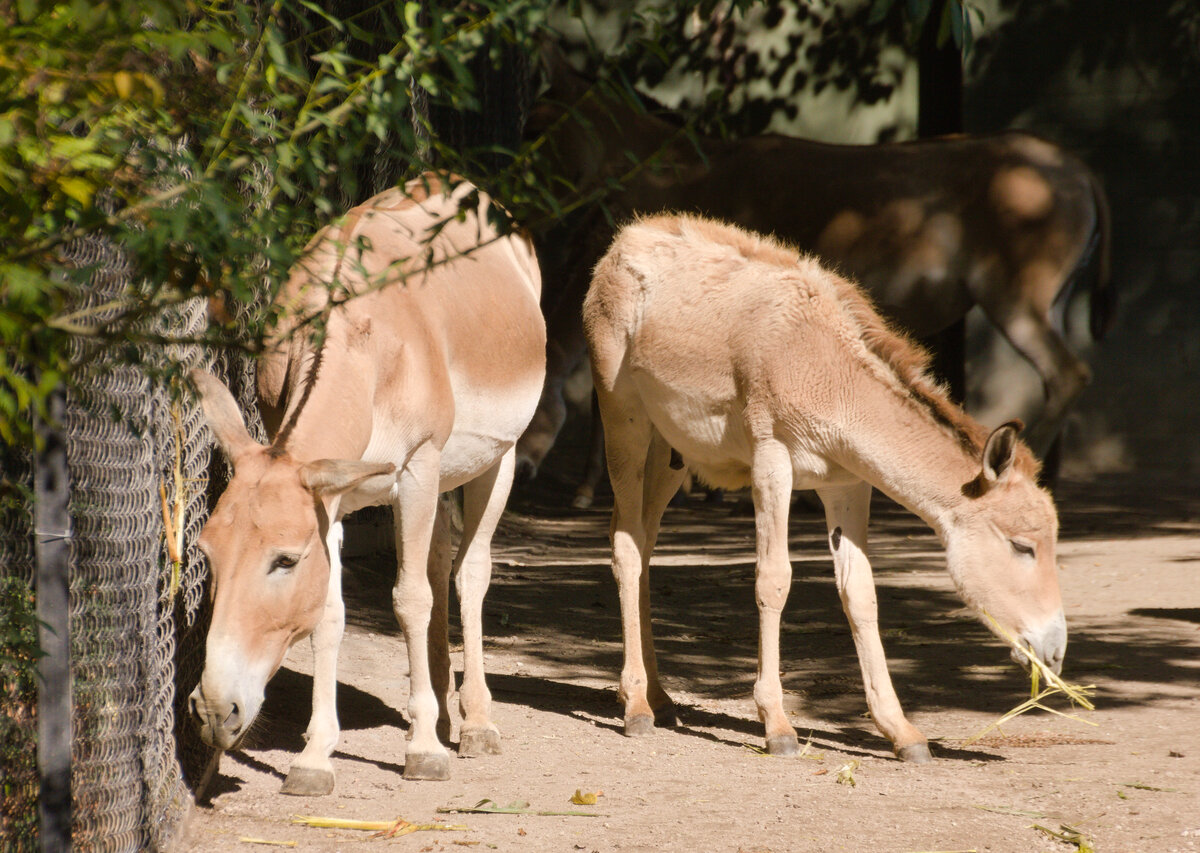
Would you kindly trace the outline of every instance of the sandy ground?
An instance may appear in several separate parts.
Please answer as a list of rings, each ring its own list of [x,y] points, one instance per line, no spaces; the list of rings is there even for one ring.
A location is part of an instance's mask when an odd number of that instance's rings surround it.
[[[452,761],[451,782],[403,781],[407,662],[390,607],[391,555],[352,559],[346,577],[349,624],[340,659],[341,744],[334,755],[338,786],[329,797],[287,798],[278,789],[308,721],[311,656],[306,644],[295,648],[271,686],[251,747],[224,755],[207,804],[196,807],[186,828],[184,850],[267,851],[244,838],[293,843],[301,851],[390,850],[597,851],[1068,851],[1078,848],[1040,832],[1073,826],[1103,853],[1200,851],[1200,498],[1182,481],[1125,476],[1061,484],[1061,576],[1071,636],[1065,674],[1071,681],[1096,684],[1096,711],[1081,715],[1093,726],[1043,713],[1025,715],[970,747],[962,743],[1028,696],[1029,681],[955,598],[936,539],[914,517],[878,499],[871,531],[882,624],[894,680],[909,717],[934,742],[935,762],[920,767],[899,763],[869,721],[850,633],[838,605],[820,517],[799,505],[792,515],[794,579],[782,634],[785,698],[808,755],[787,760],[761,755],[762,733],[751,698],[757,646],[751,519],[699,500],[668,511],[651,581],[663,681],[682,711],[680,726],[645,739],[625,739],[615,689],[621,656],[617,594],[608,567],[607,504],[585,512],[569,511],[566,479],[543,478],[535,494],[516,494],[497,538],[495,575],[485,609],[487,668],[504,755]],[[386,841],[362,832],[293,826],[293,814],[462,825],[466,831],[424,831]],[[583,811],[587,816],[443,814],[438,809],[470,807],[485,799],[542,811]],[[595,806],[572,805],[575,791],[598,794]],[[838,783],[839,770],[850,764],[855,785]]]

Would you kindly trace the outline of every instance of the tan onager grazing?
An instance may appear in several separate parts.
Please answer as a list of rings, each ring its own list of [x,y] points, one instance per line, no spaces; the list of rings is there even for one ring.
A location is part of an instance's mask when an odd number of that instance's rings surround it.
[[[539,307],[540,273],[529,241],[516,235],[502,236],[486,217],[488,199],[469,185],[428,176],[376,196],[318,234],[288,280],[278,303],[286,310],[285,332],[258,365],[258,398],[273,442],[265,447],[250,437],[231,393],[215,378],[201,371],[192,372],[209,424],[234,466],[234,475],[199,537],[211,569],[214,606],[203,675],[190,700],[205,742],[222,749],[236,748],[261,707],[264,688],[292,644],[311,634],[314,657],[313,709],[303,752],[293,761],[282,791],[315,796],[333,790],[331,755],[339,736],[335,702],[337,654],[344,627],[340,556],[343,515],[367,505],[390,504],[395,508],[398,573],[392,601],[409,651],[411,732],[405,759],[405,779],[446,779],[449,775],[450,699],[453,691],[447,635],[448,582],[451,573],[449,527],[438,494],[462,486],[464,531],[453,565],[462,614],[464,673],[460,696],[460,754],[499,752],[483,670],[481,608],[492,570],[490,542],[511,488],[515,443],[534,411],[544,377],[545,330]],[[331,293],[353,296],[332,308],[322,337],[298,323],[327,305]]]
[[[878,488],[927,522],[946,546],[948,568],[960,595],[1058,670],[1067,638],[1055,564],[1057,518],[1051,499],[1036,483],[1037,463],[1010,423],[988,434],[930,382],[924,353],[887,327],[858,287],[781,244],[731,226],[689,216],[657,216],[625,227],[597,266],[582,311],[603,422],[615,505],[612,518],[613,568],[619,587],[625,650],[620,686],[627,735],[644,734],[673,717],[670,699],[659,683],[649,612],[648,567],[663,511],[688,467],[716,487],[752,487],[756,522],[756,596],[760,620],[759,666],[754,695],[771,754],[793,754],[798,741],[781,704],[779,621],[791,581],[787,527],[792,490],[815,488],[825,507],[837,587],[854,636],[871,716],[902,759],[921,762],[930,758],[926,739],[905,717],[891,683],[878,630],[876,598],[866,542],[871,488]]]

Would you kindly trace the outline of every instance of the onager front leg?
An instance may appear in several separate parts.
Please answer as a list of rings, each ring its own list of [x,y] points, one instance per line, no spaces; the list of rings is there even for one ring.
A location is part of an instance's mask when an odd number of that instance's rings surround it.
[[[393,590],[393,606],[407,644],[410,672],[410,692],[408,708],[411,721],[410,737],[406,752],[404,778],[412,780],[447,780],[450,775],[449,754],[438,738],[436,729],[440,705],[432,683],[428,639],[434,598],[428,575],[428,561],[438,501],[439,451],[428,443],[414,453],[400,475],[396,508],[397,551],[400,561],[397,583]]]
[[[860,483],[849,487],[819,489],[818,493],[825,507],[831,552],[833,556],[837,589],[850,625],[862,672],[869,711],[877,727],[892,743],[896,755],[903,760],[921,763],[929,761],[931,757],[926,738],[906,719],[892,684],[878,628],[878,608],[871,567],[866,554],[871,484]]]
[[[759,440],[754,449],[752,468],[752,483],[756,530],[756,581],[755,590],[760,622],[758,670],[754,696],[760,718],[764,722],[767,751],[772,755],[787,756],[796,754],[799,748],[797,736],[783,709],[780,675],[780,635],[781,615],[787,599],[792,577],[788,546],[788,520],[793,479],[791,458],[785,445],[773,438]]]
[[[330,757],[339,740],[340,730],[336,711],[337,663],[340,645],[344,632],[345,612],[341,589],[341,568],[340,551],[344,529],[340,521],[330,524],[325,540],[329,556],[330,572],[323,612],[311,635],[311,644],[314,660],[312,712],[305,735],[306,746],[293,762],[281,788],[281,793],[300,796],[321,796],[331,793],[335,784],[335,775]]]

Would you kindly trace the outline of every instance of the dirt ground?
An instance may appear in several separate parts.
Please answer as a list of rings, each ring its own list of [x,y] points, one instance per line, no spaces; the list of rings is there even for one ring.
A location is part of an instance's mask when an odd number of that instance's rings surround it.
[[[1043,713],[1025,715],[972,746],[962,743],[1028,696],[1029,680],[955,597],[937,540],[918,520],[881,498],[875,503],[872,546],[885,642],[895,683],[909,717],[935,743],[933,764],[902,765],[869,720],[849,629],[838,604],[820,515],[797,504],[792,521],[793,584],[783,630],[783,678],[789,710],[808,754],[788,760],[766,756],[751,693],[757,654],[757,620],[753,602],[753,521],[731,512],[732,500],[716,505],[697,500],[668,510],[652,577],[655,624],[663,679],[680,709],[680,725],[645,739],[625,739],[615,689],[621,658],[618,604],[608,565],[608,501],[586,512],[569,510],[568,480],[550,475],[531,493],[516,493],[496,541],[494,580],[485,607],[487,669],[504,755],[453,760],[451,782],[405,782],[402,777],[407,689],[405,649],[390,608],[391,555],[351,559],[346,572],[348,628],[340,659],[341,743],[333,758],[338,780],[333,795],[310,799],[283,796],[278,790],[308,721],[311,656],[306,643],[294,649],[272,684],[251,746],[224,756],[207,805],[196,806],[186,828],[184,850],[267,851],[246,838],[289,843],[309,851],[491,849],[505,851],[745,851],[1070,851],[1078,848],[1041,832],[1073,826],[1097,852],[1200,851],[1200,499],[1187,482],[1129,475],[1063,483],[1058,490],[1063,595],[1071,634],[1064,674],[1072,681],[1096,684],[1096,710],[1081,715],[1091,725]],[[295,814],[465,826],[465,831],[424,831],[386,841],[364,832],[292,825]],[[438,809],[470,807],[485,799],[541,811],[579,811],[588,815],[443,814]],[[575,791],[597,794],[597,805],[572,805]],[[850,764],[854,785],[839,783],[839,770]]]

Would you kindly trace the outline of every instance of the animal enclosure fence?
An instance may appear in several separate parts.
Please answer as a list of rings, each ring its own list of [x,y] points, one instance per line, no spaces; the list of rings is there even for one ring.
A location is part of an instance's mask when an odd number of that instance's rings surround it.
[[[132,851],[169,848],[192,798],[187,784],[197,779],[210,756],[184,715],[185,685],[194,682],[202,668],[205,619],[204,568],[193,543],[205,518],[210,477],[223,477],[224,467],[214,467],[208,438],[198,408],[173,402],[169,388],[151,377],[172,360],[209,367],[222,375],[250,413],[248,360],[232,356],[216,362],[197,347],[145,347],[118,356],[96,346],[79,346],[74,359],[87,378],[68,397],[63,431],[67,448],[70,486],[70,663],[73,697],[71,760],[73,842],[79,850]],[[95,239],[82,239],[70,246],[68,261],[95,270],[82,310],[99,310],[129,287],[127,267],[118,248]],[[34,561],[33,509],[28,506],[0,513],[0,576],[19,578],[33,585]],[[206,321],[206,304],[195,299],[164,315],[154,331],[174,339],[196,335]],[[164,502],[181,522],[185,550],[176,566],[165,547]],[[32,850],[38,846],[30,822],[6,828],[5,849]],[[6,476],[28,488],[33,476],[28,459],[17,459]],[[27,798],[26,807],[36,812],[36,785],[6,795]],[[34,734],[29,731],[27,748],[34,749]]]

